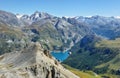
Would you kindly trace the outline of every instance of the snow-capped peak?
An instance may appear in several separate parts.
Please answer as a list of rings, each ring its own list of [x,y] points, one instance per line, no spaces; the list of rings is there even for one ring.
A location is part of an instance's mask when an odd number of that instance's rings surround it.
[[[120,19],[120,16],[115,16],[115,18]]]
[[[35,22],[45,18],[52,18],[53,16],[47,13],[37,11],[35,12],[31,15],[26,15],[16,14],[16,17],[19,19],[26,21]]]
[[[30,20],[35,21],[37,21],[41,19],[48,18],[52,18],[53,16],[47,13],[36,11],[35,13],[30,16]]]
[[[42,12],[37,11],[32,15],[30,16],[33,16],[35,18],[47,18],[45,17],[49,16],[49,14]]]
[[[19,14],[16,14],[16,16],[19,20],[23,15]]]
[[[35,14],[35,18],[38,18],[40,14],[40,12],[36,11]]]
[[[90,18],[93,16],[86,16],[84,17]]]

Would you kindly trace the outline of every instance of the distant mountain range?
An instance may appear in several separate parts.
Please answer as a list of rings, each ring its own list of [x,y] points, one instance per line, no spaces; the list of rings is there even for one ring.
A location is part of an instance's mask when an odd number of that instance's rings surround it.
[[[43,44],[44,48],[51,50],[64,50],[68,49],[73,46],[75,46],[73,45],[82,39],[85,35],[91,34],[95,34],[104,38],[113,39],[114,39],[120,36],[120,32],[119,34],[120,28],[120,19],[113,17],[94,16],[88,17],[82,17],[82,16],[70,18],[62,17],[62,18],[51,15],[47,13],[41,12],[36,11],[35,13],[29,16],[30,15],[25,15],[15,14],[17,15],[8,12],[2,11],[0,11],[0,24],[4,24],[8,26],[15,27],[19,28],[19,29],[27,35],[29,39],[27,39],[35,42],[38,41],[42,44]]]
[[[113,17],[109,17],[97,16],[93,16],[91,17],[76,17],[74,18],[80,22],[85,23],[86,23],[91,30],[92,28],[92,31],[96,33],[98,35],[111,39],[113,39],[120,36],[120,32],[119,34],[120,28],[119,29],[120,25],[120,19]]]
[[[53,16],[47,13],[36,12],[30,16],[26,15],[22,15],[22,16],[17,14],[17,15],[12,14],[12,13],[1,11],[0,10],[1,17],[0,17],[1,22],[0,23],[3,24],[7,25],[10,28],[15,27],[17,28],[22,32],[27,35],[28,40],[35,42],[37,42],[37,41],[41,43],[45,49],[54,50],[59,50],[57,51],[61,50],[64,51],[62,50],[68,49],[81,39],[82,37],[88,34],[92,34],[92,31],[86,26],[82,23],[81,23],[74,19],[61,18]]]

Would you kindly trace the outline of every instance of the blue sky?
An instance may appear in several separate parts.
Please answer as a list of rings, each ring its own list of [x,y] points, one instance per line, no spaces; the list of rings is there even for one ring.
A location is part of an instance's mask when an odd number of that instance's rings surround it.
[[[90,16],[94,15],[111,16],[120,16],[120,0],[0,0],[0,10],[3,10],[8,11],[13,13],[28,14],[29,14],[29,15],[33,13],[37,10],[38,11],[50,13],[50,14],[58,16]]]

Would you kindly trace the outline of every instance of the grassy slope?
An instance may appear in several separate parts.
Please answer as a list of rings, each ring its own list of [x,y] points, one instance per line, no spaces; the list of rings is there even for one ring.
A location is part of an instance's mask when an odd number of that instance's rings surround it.
[[[20,38],[24,35],[21,30],[20,30],[16,28],[10,28],[9,26],[2,24],[0,24],[0,33],[2,33],[7,35],[11,37],[13,36],[17,38],[22,39]]]
[[[0,24],[0,54],[5,54],[3,53],[10,52],[16,50],[18,50],[23,47],[25,46],[25,42],[27,41],[27,37],[25,35],[21,30],[16,27],[16,28],[8,26],[4,24]],[[13,42],[6,42],[10,40]]]
[[[81,78],[101,78],[105,77],[112,78],[119,78],[120,76],[109,74],[102,74],[98,75],[91,71],[84,71],[84,72],[77,69],[71,67],[65,64],[63,64],[64,67],[69,70],[73,73],[80,77]]]
[[[49,40],[49,42],[48,43],[44,42],[42,43],[46,43],[49,47],[49,48],[53,48],[50,46],[58,46],[56,45],[62,46],[62,41],[58,39],[60,39],[60,36],[59,36],[57,31],[55,30],[51,24],[47,24],[46,26],[42,26],[42,28],[40,29],[43,29],[38,31],[41,33],[41,38],[44,40]]]
[[[68,59],[64,61],[64,63],[76,68],[81,69],[79,70],[83,70],[87,68],[85,66],[87,65],[88,68],[88,66],[93,68],[90,68],[95,71],[97,71],[98,74],[98,71],[101,76],[106,76],[110,78],[120,78],[120,76],[116,75],[115,76],[112,72],[111,74],[111,70],[113,70],[117,71],[120,67],[120,50],[119,52],[120,44],[120,39],[115,39],[117,40],[103,40],[96,43],[95,44],[93,48],[88,47],[90,48],[87,50],[83,49],[86,47],[80,49],[79,47],[75,48],[76,50]]]
[[[115,40],[103,40],[95,44],[95,46],[99,48],[99,47],[103,47],[112,48],[119,49],[120,47],[120,39],[119,38]],[[106,63],[96,66],[96,68],[101,68],[106,66],[110,66],[108,67],[109,69],[118,70],[120,67],[120,52],[118,52],[118,56],[117,54],[113,59]],[[106,74],[102,74],[105,76],[109,76],[111,78],[120,78],[120,76],[118,75]]]
[[[115,39],[117,40],[104,40],[97,43],[96,42],[96,47],[103,47],[114,48],[118,49],[116,48],[120,48],[120,39]],[[118,70],[120,67],[119,68],[120,64],[120,51],[117,56],[116,54],[116,57],[114,58],[110,61],[106,63],[102,64],[98,66],[95,67],[98,68],[99,68],[109,65],[109,69],[111,69]]]
[[[25,29],[32,30],[30,29],[34,29],[40,34],[36,34],[36,33],[32,36],[34,37],[31,36],[33,39],[36,35],[38,38],[38,40],[36,41],[38,41],[42,44],[45,49],[53,50],[53,46],[61,47],[63,44],[60,36],[56,29],[54,28],[52,24],[48,23],[44,24],[46,25],[40,25],[42,26],[37,25],[33,25],[30,27]]]
[[[119,38],[115,40],[103,40],[101,41],[96,43],[95,46],[98,47],[102,47],[115,48],[120,48],[120,39]]]
[[[102,78],[99,76],[94,74],[94,72],[90,71],[85,72],[81,71],[78,70],[67,65],[63,64],[63,66],[72,72],[77,75],[81,78]]]

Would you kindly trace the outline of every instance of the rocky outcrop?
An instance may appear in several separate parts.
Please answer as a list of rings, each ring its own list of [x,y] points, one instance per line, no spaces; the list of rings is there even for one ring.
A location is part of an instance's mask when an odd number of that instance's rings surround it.
[[[78,77],[69,71],[64,68],[59,62],[52,57],[50,57],[49,53],[45,53],[48,51],[45,51],[42,49],[40,44],[38,43],[31,43],[28,48],[27,46],[23,51],[19,52],[6,53],[6,54],[0,56],[0,78],[80,78]]]

